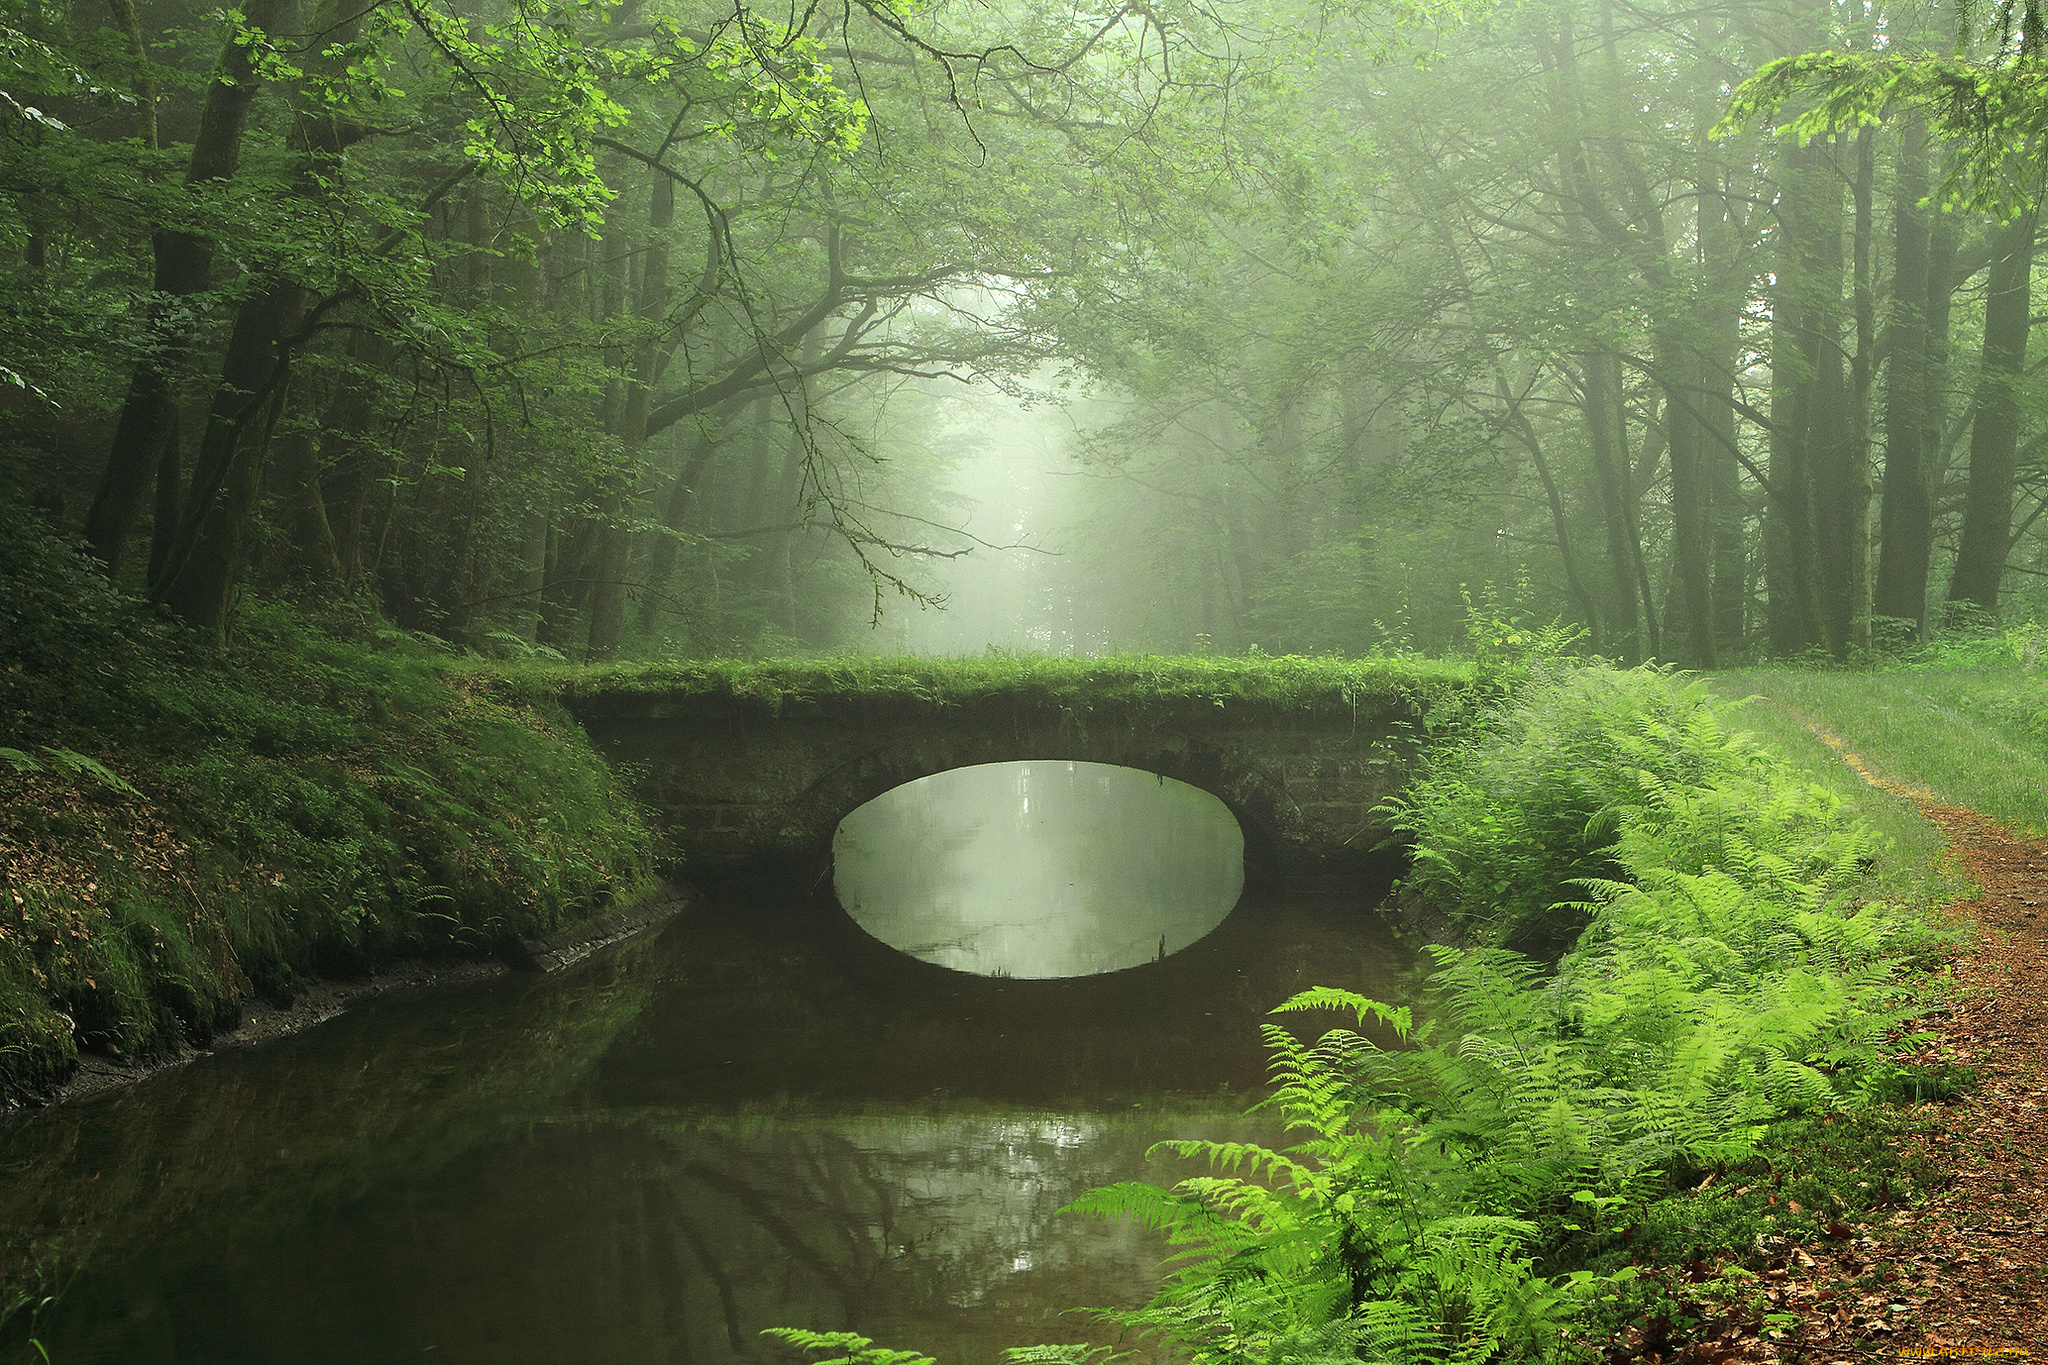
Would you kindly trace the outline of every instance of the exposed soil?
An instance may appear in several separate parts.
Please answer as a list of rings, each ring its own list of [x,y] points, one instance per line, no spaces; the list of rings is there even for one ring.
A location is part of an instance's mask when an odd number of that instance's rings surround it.
[[[2018,835],[1983,815],[1922,800],[1922,811],[1944,834],[1947,851],[1979,889],[1977,895],[1950,908],[1975,921],[1980,933],[1953,965],[1965,995],[1946,1019],[1928,1021],[1956,1058],[1978,1069],[1981,1087],[1944,1108],[1931,1140],[1933,1157],[1956,1182],[1920,1208],[1893,1216],[1884,1241],[1920,1285],[1899,1345],[1925,1353],[2048,1354],[2048,1033],[2048,945],[2040,910],[2048,901],[2048,840]]]
[[[1932,1036],[1913,1060],[1960,1062],[1977,1070],[1979,1088],[1942,1105],[1925,1105],[1927,1155],[1953,1181],[1919,1205],[1858,1226],[1837,1225],[1838,1236],[1820,1245],[1762,1247],[1769,1259],[1748,1304],[1728,1307],[1722,1323],[1661,1350],[1637,1328],[1635,1340],[1608,1348],[1609,1359],[1672,1361],[1673,1365],[1895,1359],[2009,1359],[2048,1356],[2048,918],[2048,839],[2026,837],[1979,813],[1939,804],[1929,793],[1878,779],[1853,753],[1842,756],[1870,782],[1913,800],[1944,836],[1944,852],[1978,889],[1947,909],[1977,930],[1952,961],[1957,1003],[1919,1023]]]

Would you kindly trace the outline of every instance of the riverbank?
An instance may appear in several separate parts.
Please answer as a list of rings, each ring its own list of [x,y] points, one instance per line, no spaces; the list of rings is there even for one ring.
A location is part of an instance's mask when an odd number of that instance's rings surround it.
[[[83,1058],[69,1079],[47,1096],[47,1105],[69,1104],[128,1087],[168,1069],[189,1064],[213,1052],[264,1045],[317,1026],[372,998],[420,994],[464,985],[521,971],[551,974],[663,927],[690,906],[695,894],[684,886],[664,883],[645,900],[626,906],[613,906],[562,931],[518,944],[515,950],[494,958],[445,960],[412,958],[389,963],[365,976],[342,980],[314,980],[306,983],[286,1005],[257,998],[246,1003],[236,1026],[202,1049],[186,1043],[121,1065],[104,1056]]]
[[[13,647],[0,672],[0,1100],[41,1103],[70,1082],[83,1056],[117,1072],[209,1046],[261,1009],[290,1012],[314,982],[368,979],[413,959],[440,969],[523,954],[521,945],[655,896],[653,836],[627,793],[568,717],[541,695],[515,694],[430,640],[397,631],[342,604],[313,607],[246,601],[225,650],[197,644],[111,589],[93,564],[19,513],[0,526],[0,628]]]

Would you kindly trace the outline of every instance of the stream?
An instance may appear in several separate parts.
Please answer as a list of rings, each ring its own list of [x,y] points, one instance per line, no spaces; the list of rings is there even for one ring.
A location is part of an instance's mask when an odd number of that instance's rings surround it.
[[[549,977],[515,976],[371,1003],[271,1047],[223,1050],[119,1093],[9,1121],[0,1133],[6,1263],[30,1267],[55,1300],[5,1328],[6,1357],[71,1365],[386,1365],[394,1361],[621,1365],[790,1359],[762,1328],[848,1329],[958,1365],[991,1365],[1013,1344],[1117,1340],[1116,1328],[1072,1309],[1137,1306],[1156,1287],[1163,1240],[1139,1227],[1059,1211],[1088,1188],[1127,1179],[1169,1183],[1193,1168],[1146,1149],[1166,1137],[1273,1140],[1273,1120],[1244,1112],[1264,1089],[1264,1012],[1296,990],[1320,983],[1396,997],[1410,956],[1375,908],[1382,886],[1339,898],[1248,894],[1192,943],[1145,919],[1138,965],[1068,977],[992,965],[970,972],[887,946],[831,898],[757,905],[704,896],[664,929]],[[1183,874],[1198,856],[1119,860],[1096,851],[1089,877],[1126,879],[1114,895],[1053,895],[1094,906],[1137,901],[1130,868],[1163,867],[1165,893],[1215,921],[1219,891],[1189,892]],[[1007,833],[1004,905],[1031,900]],[[1117,845],[1115,819],[1052,819]],[[1092,779],[1028,782],[1034,791],[1117,789]],[[1068,961],[1088,934],[1055,934]],[[857,898],[872,928],[883,891]]]

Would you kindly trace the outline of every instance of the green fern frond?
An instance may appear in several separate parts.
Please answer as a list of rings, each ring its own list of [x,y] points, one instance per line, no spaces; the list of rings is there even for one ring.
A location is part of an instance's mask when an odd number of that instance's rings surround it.
[[[1270,1011],[1275,1014],[1317,1009],[1331,1009],[1352,1013],[1360,1025],[1367,1024],[1369,1017],[1392,1028],[1405,1041],[1413,1027],[1412,1009],[1407,1006],[1390,1006],[1350,990],[1318,986],[1299,992]]]
[[[1174,1233],[1197,1225],[1207,1226],[1225,1222],[1203,1201],[1140,1182],[1121,1182],[1091,1189],[1058,1211],[1062,1214],[1087,1214],[1115,1220],[1130,1220],[1146,1228]]]
[[[777,1337],[809,1353],[840,1352],[828,1359],[815,1360],[809,1365],[936,1365],[934,1358],[915,1351],[889,1349],[878,1346],[870,1339],[851,1332],[822,1333],[796,1328],[778,1327],[763,1330],[762,1335]]]
[[[1002,1353],[1007,1365],[1111,1365],[1117,1361],[1129,1358],[1133,1352],[1114,1352],[1105,1347],[1085,1344],[1043,1344],[1030,1346],[1005,1348]]]

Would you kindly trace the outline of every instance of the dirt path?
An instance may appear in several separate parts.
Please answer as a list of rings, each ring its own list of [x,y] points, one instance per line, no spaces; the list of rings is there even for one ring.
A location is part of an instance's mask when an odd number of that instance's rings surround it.
[[[2048,1359],[2048,917],[2048,840],[2020,837],[1986,816],[1933,802],[1926,793],[1892,788],[1914,798],[1944,836],[1945,856],[1954,858],[1980,891],[1949,908],[1982,931],[1953,964],[1962,1000],[1948,1015],[1927,1021],[1937,1036],[1927,1052],[1970,1064],[1982,1077],[1978,1090],[1938,1109],[1928,1155],[1955,1183],[1915,1209],[1899,1212],[1833,1254],[1794,1255],[1785,1280],[1768,1290],[1775,1312],[1796,1314],[1800,1322],[1732,1354],[1762,1360]]]
[[[1978,924],[1981,934],[1954,963],[1958,983],[1968,992],[1949,1019],[1936,1021],[1948,1050],[1980,1072],[1980,1088],[1947,1108],[1933,1140],[1933,1155],[1956,1183],[1921,1208],[1894,1217],[1891,1233],[1923,1286],[1900,1347],[1943,1354],[2009,1352],[2048,1357],[2048,1125],[2048,924],[2040,914],[2048,902],[2048,840],[2019,837],[1988,817],[1922,799],[1921,811],[1942,831],[1947,852],[1979,889],[1977,896],[1951,908]]]

